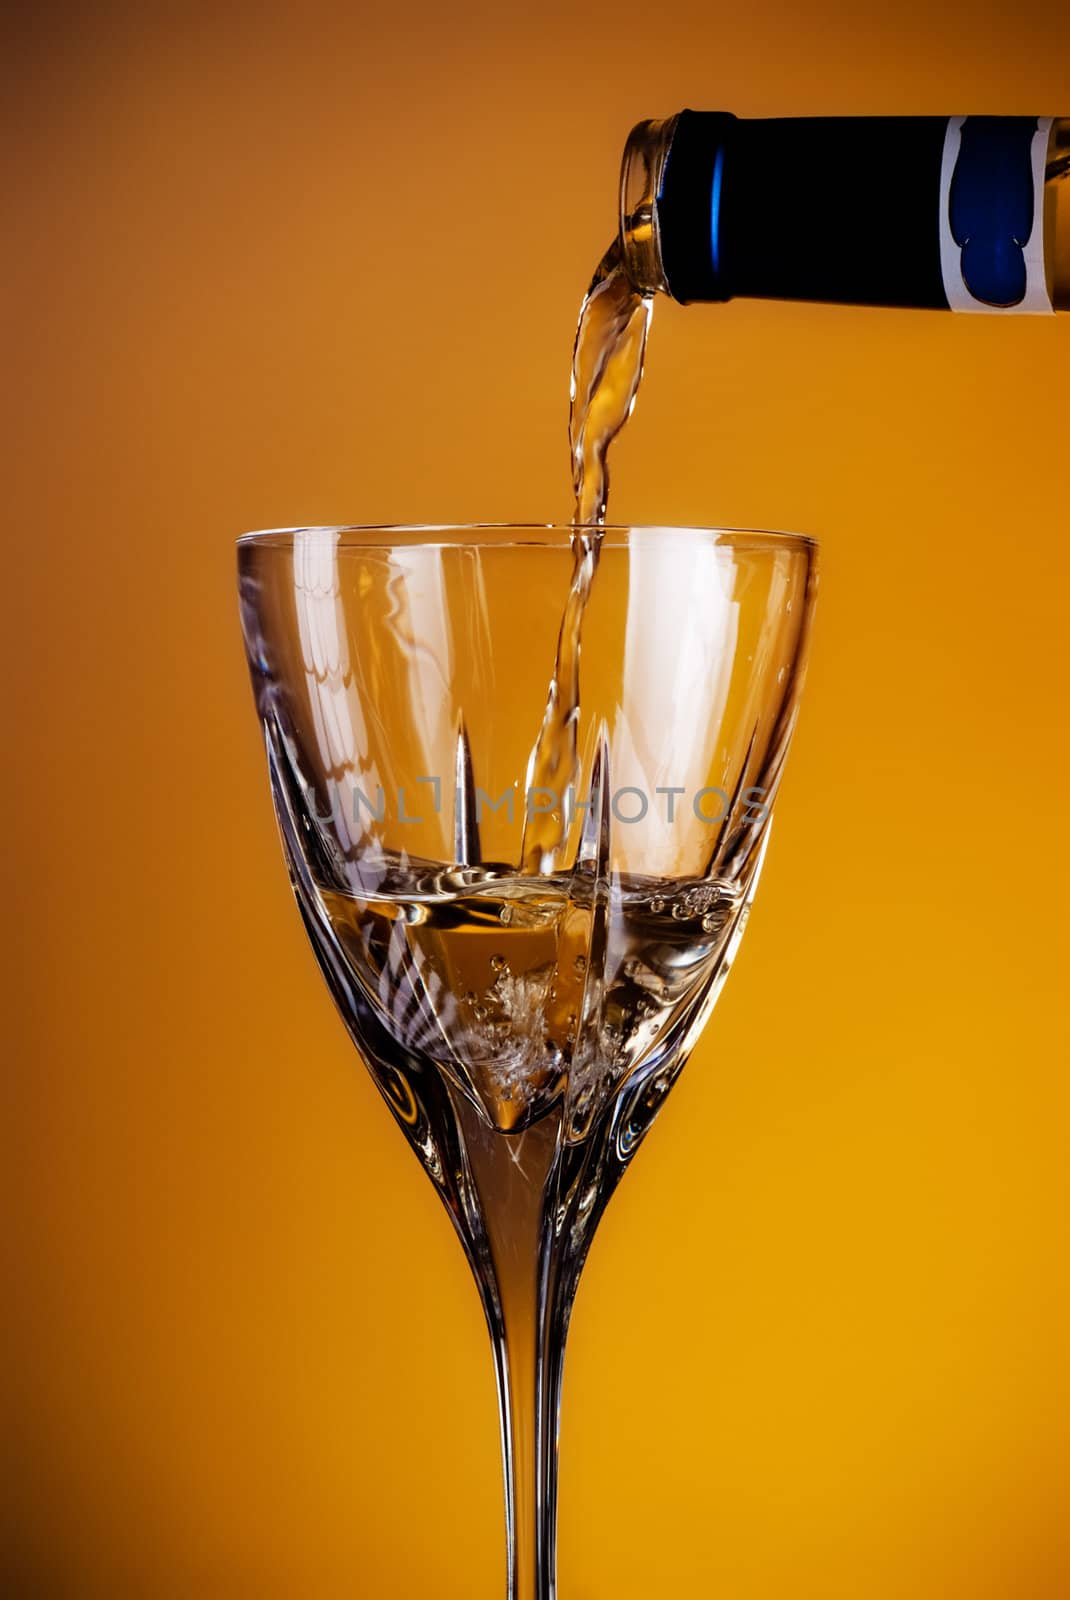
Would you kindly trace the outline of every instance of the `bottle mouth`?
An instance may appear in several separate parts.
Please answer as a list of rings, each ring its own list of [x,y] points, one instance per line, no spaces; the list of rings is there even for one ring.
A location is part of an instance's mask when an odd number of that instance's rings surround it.
[[[619,238],[624,269],[633,286],[642,293],[670,292],[663,265],[657,206],[665,168],[678,119],[674,116],[667,119],[642,121],[633,128],[626,143],[621,166],[619,200]]]

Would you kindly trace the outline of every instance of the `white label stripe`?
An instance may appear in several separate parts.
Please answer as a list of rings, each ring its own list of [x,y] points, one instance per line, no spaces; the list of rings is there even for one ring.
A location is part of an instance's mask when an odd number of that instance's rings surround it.
[[[1053,118],[1037,118],[1038,126],[1031,143],[1031,161],[1033,177],[1033,222],[1023,253],[1027,276],[1025,293],[1020,303],[1005,307],[994,306],[978,299],[971,293],[963,278],[960,248],[952,235],[950,219],[950,190],[961,147],[961,132],[965,116],[948,118],[941,163],[939,209],[940,255],[943,283],[950,310],[994,314],[1053,314],[1046,276],[1044,249],[1044,192],[1047,155]]]

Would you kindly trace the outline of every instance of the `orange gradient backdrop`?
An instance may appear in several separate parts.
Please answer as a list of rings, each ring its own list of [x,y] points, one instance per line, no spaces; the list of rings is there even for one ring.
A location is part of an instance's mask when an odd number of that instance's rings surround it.
[[[477,1300],[447,1218],[345,1040],[290,903],[239,640],[232,540],[244,528],[314,521],[553,517],[567,514],[566,379],[576,302],[612,228],[617,159],[631,123],[689,105],[748,114],[1070,112],[1070,47],[1060,5],[788,3],[611,5],[326,6],[11,6],[4,18],[6,536],[4,542],[6,964],[9,1395],[0,1589],[15,1597],[391,1597],[469,1600],[503,1593],[501,1494],[491,1365]],[[563,1401],[562,1600],[712,1595],[736,1600],[1063,1600],[1070,1594],[1066,974],[1067,396],[1070,322],[754,304],[684,310],[664,303],[655,314],[646,386],[613,468],[616,519],[787,526],[819,535],[824,557],[814,663],[762,888],[740,958],[709,1031],[601,1228],[579,1295]]]

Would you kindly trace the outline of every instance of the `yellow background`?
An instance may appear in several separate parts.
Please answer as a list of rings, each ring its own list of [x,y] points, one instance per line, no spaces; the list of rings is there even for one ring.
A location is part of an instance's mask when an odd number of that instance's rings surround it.
[[[5,11],[5,506],[3,606],[7,963],[8,1411],[2,1589],[15,1597],[483,1597],[503,1592],[500,1482],[491,1366],[476,1297],[446,1216],[344,1038],[290,903],[239,640],[231,540],[243,528],[306,521],[555,517],[567,514],[565,383],[577,299],[612,228],[617,159],[631,123],[688,105],[747,114],[1069,112],[1070,52],[1061,5],[784,3],[583,6],[327,6],[297,5],[14,6]],[[602,1227],[579,1295],[563,1401],[562,1600],[714,1595],[729,1600],[1059,1600],[1070,1594],[1066,1001],[1067,390],[1070,322],[750,304],[682,310],[664,303],[656,313],[644,394],[613,468],[617,519],[791,526],[821,536],[825,563],[813,668],[756,913],[714,1022]]]

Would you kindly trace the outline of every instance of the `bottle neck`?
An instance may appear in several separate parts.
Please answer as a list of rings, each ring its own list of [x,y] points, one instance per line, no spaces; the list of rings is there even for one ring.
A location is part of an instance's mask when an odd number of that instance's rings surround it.
[[[990,118],[825,118],[740,120],[728,114],[686,111],[667,121],[642,123],[630,135],[622,164],[620,234],[626,268],[635,286],[647,293],[666,292],[681,302],[750,297],[989,311],[1047,311],[1070,304],[1070,119]]]

